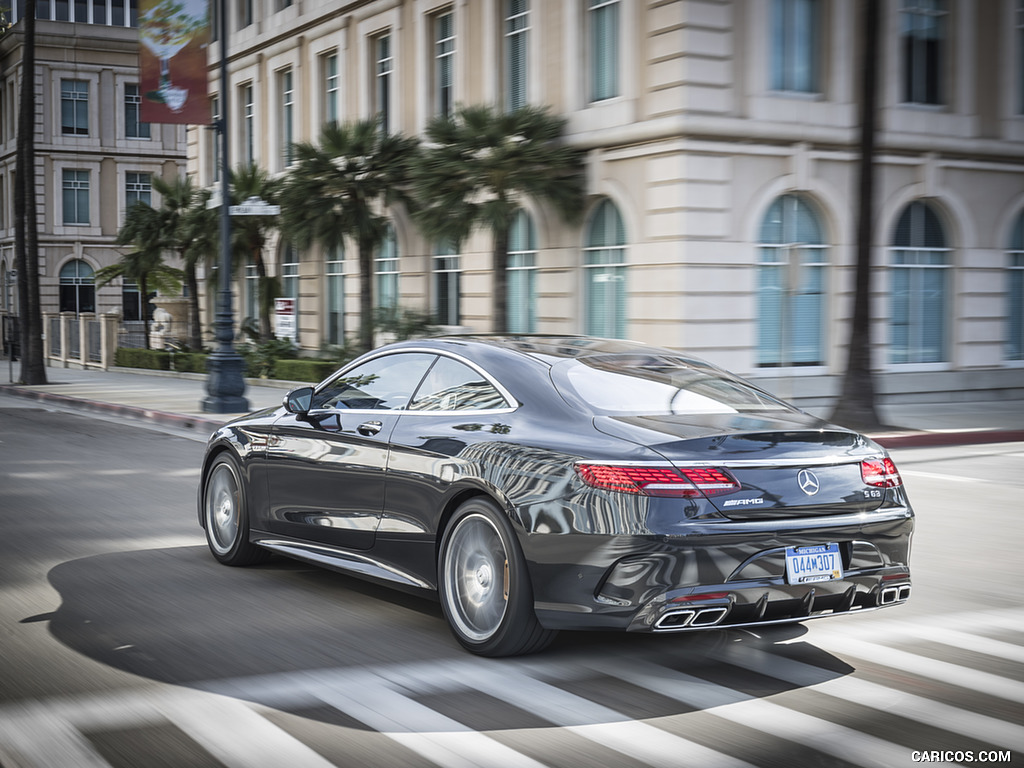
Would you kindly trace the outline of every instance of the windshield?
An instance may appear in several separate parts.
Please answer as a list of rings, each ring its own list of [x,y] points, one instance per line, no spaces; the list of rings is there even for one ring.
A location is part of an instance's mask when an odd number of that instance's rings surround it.
[[[731,375],[704,362],[678,356],[653,353],[590,356],[566,361],[556,366],[555,382],[558,387],[583,400],[598,412],[617,415],[640,414],[723,414],[791,411],[795,409]]]

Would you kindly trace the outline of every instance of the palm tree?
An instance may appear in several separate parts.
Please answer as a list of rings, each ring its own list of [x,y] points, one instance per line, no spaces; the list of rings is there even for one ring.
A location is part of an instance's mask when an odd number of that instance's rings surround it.
[[[124,223],[118,233],[116,242],[120,245],[131,245],[134,249],[122,257],[119,262],[100,269],[94,275],[96,288],[100,288],[119,278],[129,279],[138,284],[142,299],[146,349],[150,349],[150,317],[146,306],[151,288],[170,294],[179,291],[183,272],[164,263],[165,233],[163,217],[160,212],[140,200],[127,211]]]
[[[476,224],[490,230],[493,236],[493,330],[498,333],[507,332],[507,272],[509,231],[521,198],[530,198],[550,204],[569,222],[578,221],[584,207],[584,151],[560,143],[565,120],[552,115],[544,108],[529,105],[508,113],[484,104],[459,108],[453,116],[436,116],[426,127],[428,142],[414,167],[412,182],[418,204],[417,218],[425,234],[434,240],[461,243]]]
[[[257,274],[257,288],[259,300],[259,335],[261,341],[269,341],[272,337],[270,310],[279,291],[277,281],[268,275],[263,253],[269,230],[277,226],[274,216],[238,216],[232,218],[231,227],[234,264],[254,264]],[[231,174],[230,180],[232,204],[241,204],[251,198],[259,198],[268,203],[276,203],[281,184],[265,170],[254,164],[238,166]]]
[[[323,128],[318,145],[303,142],[295,145],[296,162],[286,180],[280,199],[282,207],[282,229],[298,248],[305,249],[317,241],[326,251],[339,247],[347,236],[357,243],[360,280],[360,345],[365,351],[373,346],[373,321],[372,267],[374,252],[384,239],[388,220],[383,211],[392,204],[410,202],[406,190],[410,163],[417,153],[417,139],[383,133],[377,120],[364,120],[342,125],[331,123]]]
[[[205,202],[208,193],[197,188],[189,176],[177,176],[170,182],[158,177],[153,179],[153,188],[161,195],[162,204],[158,211],[160,215],[163,243],[165,248],[174,252],[181,260],[184,266],[184,277],[188,292],[190,333],[188,347],[194,351],[202,348],[201,326],[196,269],[199,261],[209,259],[216,252],[217,212],[206,208]]]

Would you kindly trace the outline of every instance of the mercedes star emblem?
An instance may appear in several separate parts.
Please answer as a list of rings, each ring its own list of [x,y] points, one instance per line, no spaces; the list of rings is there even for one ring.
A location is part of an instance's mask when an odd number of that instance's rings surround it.
[[[816,475],[808,469],[802,469],[798,475],[798,482],[799,486],[804,493],[809,496],[815,495],[820,490],[820,483]]]

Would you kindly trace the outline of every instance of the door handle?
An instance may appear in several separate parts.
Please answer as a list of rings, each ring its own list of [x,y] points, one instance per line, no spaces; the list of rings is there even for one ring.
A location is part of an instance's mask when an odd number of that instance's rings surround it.
[[[362,435],[367,436],[372,436],[377,434],[382,430],[383,426],[382,422],[374,420],[372,421],[364,422],[357,427],[357,431]]]

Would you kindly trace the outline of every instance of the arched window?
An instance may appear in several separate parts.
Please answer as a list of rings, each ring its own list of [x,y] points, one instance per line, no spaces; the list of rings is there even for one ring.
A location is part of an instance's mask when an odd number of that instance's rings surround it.
[[[449,239],[435,244],[433,260],[435,319],[439,325],[456,326],[461,322],[460,304],[461,266],[457,245]]]
[[[397,309],[399,301],[399,256],[396,237],[392,223],[388,223],[385,235],[378,248],[374,263],[376,290],[376,307],[383,309]]]
[[[509,233],[507,289],[507,322],[509,333],[532,333],[536,331],[536,238],[535,229],[532,219],[526,211],[520,209],[515,213]]]
[[[95,303],[94,270],[84,261],[77,258],[66,263],[61,269],[59,276],[59,308],[61,312],[88,313],[95,313]]]
[[[624,339],[626,331],[626,233],[620,213],[611,200],[605,199],[596,207],[586,227],[584,251],[586,322],[585,332],[589,335]]]
[[[936,212],[927,202],[914,201],[905,208],[897,223],[890,251],[891,283],[890,359],[892,363],[926,363],[941,362],[947,360],[946,323],[946,309],[950,252],[943,226]]]
[[[340,244],[328,251],[325,266],[327,303],[326,308],[326,340],[328,344],[335,345],[345,344],[345,287],[344,260],[345,256],[343,244]]]
[[[1006,357],[1010,360],[1024,360],[1024,211],[1017,216],[1008,244],[1008,264]]]
[[[825,273],[828,262],[828,252],[818,214],[806,200],[797,195],[785,195],[775,199],[761,223],[759,252],[758,287],[759,348],[758,365],[766,367],[781,367],[799,365],[820,365],[824,363],[825,292]]]

